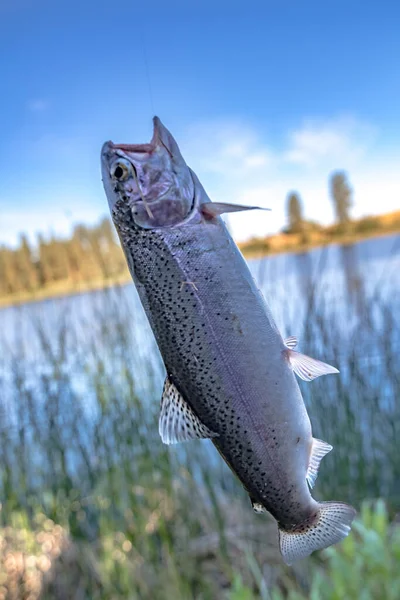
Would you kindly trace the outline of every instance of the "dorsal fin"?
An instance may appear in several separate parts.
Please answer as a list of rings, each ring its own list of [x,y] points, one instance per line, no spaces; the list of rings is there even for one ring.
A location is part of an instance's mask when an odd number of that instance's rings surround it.
[[[210,431],[199,419],[174,385],[167,376],[165,382],[161,402],[161,408],[159,420],[159,433],[164,444],[171,444],[196,439],[212,438],[218,435]]]

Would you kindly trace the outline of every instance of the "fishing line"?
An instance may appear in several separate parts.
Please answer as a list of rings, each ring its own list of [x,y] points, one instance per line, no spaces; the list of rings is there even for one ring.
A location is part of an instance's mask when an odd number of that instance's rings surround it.
[[[153,117],[156,113],[155,112],[154,105],[152,89],[148,59],[147,51],[147,47],[146,45],[142,27],[139,21],[138,26],[141,40],[142,44],[142,50],[145,70],[147,82],[149,96],[152,113]]]
[[[149,65],[147,52],[147,48],[143,31],[143,29],[139,18],[138,23],[139,34],[141,39],[142,45],[142,50],[147,83],[150,103],[153,117],[155,115],[155,111],[154,104],[152,88],[151,82]],[[150,219],[154,219],[154,216],[147,201],[145,199],[140,186],[135,169],[133,175],[141,198],[147,213]]]

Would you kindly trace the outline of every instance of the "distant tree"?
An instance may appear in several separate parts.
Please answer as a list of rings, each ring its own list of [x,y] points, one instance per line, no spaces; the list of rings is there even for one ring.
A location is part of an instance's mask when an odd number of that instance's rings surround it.
[[[336,172],[331,175],[330,184],[330,189],[336,215],[336,218],[339,224],[346,227],[349,223],[351,219],[350,216],[350,209],[352,205],[352,190],[348,182],[346,172]]]
[[[27,291],[32,292],[39,288],[50,287],[58,282],[63,281],[73,287],[83,282],[97,281],[105,277],[115,277],[128,276],[128,272],[125,259],[110,219],[106,218],[95,226],[76,225],[72,234],[68,239],[58,237],[54,235],[46,239],[39,234],[35,244],[31,245],[26,235],[22,234],[17,248],[9,248],[5,246],[0,246],[0,297]]]
[[[19,246],[15,252],[16,266],[20,280],[22,289],[26,291],[31,291],[37,287],[37,273],[33,258],[33,254],[27,237],[24,233],[20,235]]]
[[[287,206],[288,220],[289,224],[288,227],[288,231],[292,233],[298,233],[302,231],[304,223],[303,211],[301,201],[299,196],[297,192],[292,192],[288,195]]]
[[[19,284],[17,276],[17,271],[15,263],[15,253],[14,251],[3,246],[0,250],[0,289],[2,295],[12,294],[13,293],[19,291]]]
[[[43,234],[38,234],[37,239],[37,251],[38,255],[37,266],[37,274],[40,287],[44,287],[50,283],[54,281],[52,262],[49,245],[44,238]]]
[[[99,235],[111,246],[115,244],[116,240],[115,229],[114,229],[111,221],[108,217],[104,217],[100,222],[96,229],[97,229]]]

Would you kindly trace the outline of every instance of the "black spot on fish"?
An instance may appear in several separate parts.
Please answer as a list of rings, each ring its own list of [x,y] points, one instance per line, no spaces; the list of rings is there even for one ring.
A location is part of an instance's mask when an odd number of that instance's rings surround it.
[[[144,286],[146,303],[151,307],[152,325],[171,379],[186,401],[194,409],[200,420],[212,430],[217,430],[220,435],[214,442],[228,463],[233,463],[240,472],[241,479],[246,481],[254,498],[268,508],[281,503],[282,519],[290,522],[290,507],[294,504],[288,495],[293,494],[287,481],[275,481],[260,454],[260,449],[252,438],[252,430],[244,414],[238,415],[234,407],[234,391],[226,389],[226,384],[221,377],[221,362],[217,344],[210,337],[209,322],[203,312],[201,298],[218,288],[218,280],[223,274],[223,266],[218,264],[219,270],[205,273],[197,264],[199,249],[193,248],[190,235],[182,236],[177,228],[171,230],[166,244],[162,230],[142,230],[135,226],[129,205],[121,201],[114,212],[116,225],[127,254],[135,260],[135,276]],[[213,325],[220,328],[235,327],[239,335],[240,321],[225,311],[223,296],[217,304],[217,311],[213,313]],[[197,290],[188,285],[181,288],[182,272],[177,269],[174,253],[184,257],[189,278],[196,282]],[[273,453],[278,445],[275,429],[270,429],[265,433],[268,446]]]

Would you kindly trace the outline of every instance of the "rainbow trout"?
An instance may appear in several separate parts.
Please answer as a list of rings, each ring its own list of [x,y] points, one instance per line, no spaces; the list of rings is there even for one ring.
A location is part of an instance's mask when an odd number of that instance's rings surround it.
[[[257,208],[211,202],[195,174],[186,164],[175,140],[156,116],[153,137],[148,144],[123,144],[105,143],[101,151],[102,177],[112,217],[122,245],[130,271],[158,344],[167,373],[161,400],[159,431],[163,442],[167,444],[209,437],[247,491],[255,512],[268,511],[277,520],[281,553],[287,564],[340,541],[348,535],[355,511],[351,506],[338,502],[316,502],[310,492],[317,476],[320,461],[332,448],[329,444],[312,437],[311,425],[295,375],[307,380],[338,370],[295,351],[296,338],[282,339],[269,308],[255,283],[246,263],[219,215],[225,212]]]

